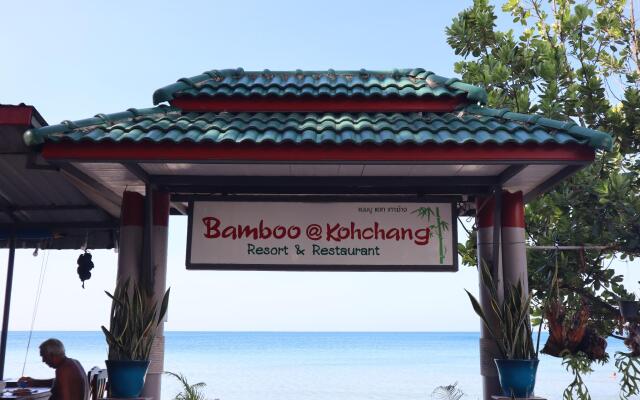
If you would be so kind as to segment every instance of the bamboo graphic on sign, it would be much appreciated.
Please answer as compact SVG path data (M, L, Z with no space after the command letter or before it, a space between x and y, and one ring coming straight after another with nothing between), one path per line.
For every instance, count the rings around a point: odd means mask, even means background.
M443 232L448 231L448 222L441 220L439 207L435 207L435 213L431 207L420 207L415 210L411 212L417 214L421 218L426 218L428 223L430 223L429 227L430 231L429 236L433 237L435 229L438 240L439 244L439 260L440 264L444 263L446 252L446 248L444 244ZM431 217L435 215L435 223L431 225Z

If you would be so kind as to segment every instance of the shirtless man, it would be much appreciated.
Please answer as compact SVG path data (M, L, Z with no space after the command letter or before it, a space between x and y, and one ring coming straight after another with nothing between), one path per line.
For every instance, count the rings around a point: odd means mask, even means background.
M50 400L88 400L89 396L89 388L87 375L82 366L77 360L66 357L64 346L61 341L54 339L49 339L40 344L40 353L43 362L50 367L55 369L55 379L42 380L29 377L21 377L18 382L30 387L52 387Z

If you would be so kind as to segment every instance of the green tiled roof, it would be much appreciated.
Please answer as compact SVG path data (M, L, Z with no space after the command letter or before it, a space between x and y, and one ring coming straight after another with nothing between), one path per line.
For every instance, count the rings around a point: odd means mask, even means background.
M214 70L189 78L182 78L175 83L159 89L153 95L154 104L170 101L178 97L237 97L298 96L388 97L464 97L471 103L486 104L487 94L483 88L461 82L456 78L445 78L423 69L405 69L389 71L369 71L364 69L357 71L268 71L246 71L239 69Z
M450 113L290 113L228 113L224 112L184 113L177 109L166 105L147 109L130 109L124 112L107 115L101 114L93 118L30 130L25 133L25 140L30 146L46 142L128 142L267 143L313 143L394 144L495 143L539 144L550 143L560 144L577 143L601 149L610 149L612 138L606 133L580 127L574 123L552 120L533 115L528 115L470 105L463 110Z

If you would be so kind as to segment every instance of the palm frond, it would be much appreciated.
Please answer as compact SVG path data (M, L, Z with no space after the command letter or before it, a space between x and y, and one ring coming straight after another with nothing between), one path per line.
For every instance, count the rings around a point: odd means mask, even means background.
M436 387L432 393L431 397L438 400L459 400L464 396L464 392L457 386L459 382L455 382L454 384L444 386L440 386Z
M165 371L165 373L177 379L181 383L182 387L182 391L175 396L173 400L206 400L205 396L201 390L207 385L203 382L199 382L194 384L190 384L187 379L183 374Z

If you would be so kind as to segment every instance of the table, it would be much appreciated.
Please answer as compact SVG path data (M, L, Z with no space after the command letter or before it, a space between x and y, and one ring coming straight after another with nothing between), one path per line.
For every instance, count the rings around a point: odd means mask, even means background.
M48 399L51 395L51 388L26 388L32 390L32 394L24 396L14 396L11 392L17 388L12 388L4 390L0 396L0 399L8 399L33 400L37 399L40 400L44 400Z

